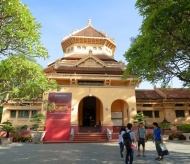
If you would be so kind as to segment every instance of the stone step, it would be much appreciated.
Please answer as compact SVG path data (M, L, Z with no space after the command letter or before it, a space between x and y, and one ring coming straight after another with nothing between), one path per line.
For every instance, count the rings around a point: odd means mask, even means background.
M73 142L84 142L82 143L87 142L85 143L94 142L106 142L108 141L107 136L106 134L96 133L77 133L79 134L75 134L74 137Z

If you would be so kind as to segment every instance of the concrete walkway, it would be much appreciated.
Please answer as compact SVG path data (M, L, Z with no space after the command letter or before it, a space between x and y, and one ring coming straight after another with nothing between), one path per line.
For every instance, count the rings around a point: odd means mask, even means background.
M22 143L14 143L7 147L0 146L0 163L5 164L37 164L41 163L52 164L124 164L124 160L121 160L119 154L119 148L118 143L74 143L52 144L44 144ZM146 157L136 157L136 151L134 158L134 164L154 164L158 163L173 164L190 164L190 142L182 141L184 142L178 141L166 142L167 147L171 155L165 156L165 161L161 162L155 160L154 158L157 157L154 144L149 140L146 145Z

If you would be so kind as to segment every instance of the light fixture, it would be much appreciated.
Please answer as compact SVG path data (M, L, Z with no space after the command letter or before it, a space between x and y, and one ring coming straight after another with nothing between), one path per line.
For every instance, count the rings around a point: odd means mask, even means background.
M92 96L91 92L91 88L89 86L89 96L91 97Z

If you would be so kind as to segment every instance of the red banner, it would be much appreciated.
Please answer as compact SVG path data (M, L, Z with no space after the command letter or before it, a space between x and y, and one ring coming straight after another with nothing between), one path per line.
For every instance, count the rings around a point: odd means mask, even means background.
M63 140L69 140L70 134L71 116L71 99L72 95L71 93L67 93L60 92L56 93L49 93L49 99L48 97L49 104L55 103L55 107L52 109L48 109L47 113L46 122L46 134L44 138L45 142L46 141L56 140L54 141Z

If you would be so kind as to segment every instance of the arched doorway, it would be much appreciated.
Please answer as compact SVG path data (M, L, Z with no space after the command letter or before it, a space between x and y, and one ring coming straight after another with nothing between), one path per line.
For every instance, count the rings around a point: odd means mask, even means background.
M129 119L128 112L128 105L126 101L119 99L118 99L114 101L111 106L111 117L113 125L113 126L118 127L116 126L121 126L126 125Z
M85 97L80 101L78 111L78 118L79 126L81 127L93 127L95 128L99 121L99 120L102 121L103 115L103 107L102 103L97 97L93 96L88 96L86 97ZM90 128L92 129L94 128Z
M83 119L82 123L83 121L83 126L95 126L96 114L96 98L94 97L85 97L83 100L83 110L82 119L83 117L82 121Z

